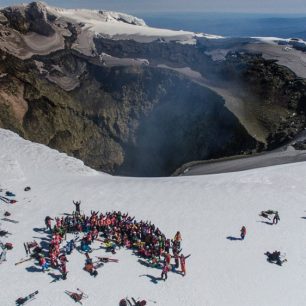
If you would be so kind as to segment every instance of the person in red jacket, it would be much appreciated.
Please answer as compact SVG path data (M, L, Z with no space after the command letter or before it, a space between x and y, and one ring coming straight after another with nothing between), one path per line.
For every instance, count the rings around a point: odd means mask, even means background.
M163 267L161 275L161 279L165 281L167 278L167 274L169 271L169 265L165 262Z
M50 254L50 259L52 268L57 268L58 266L57 257L54 251L51 251Z
M60 255L59 259L61 264L60 265L61 269L62 277L64 280L67 278L67 272L68 274L66 264L68 261L67 256L66 258L65 254L61 254L63 255Z
M182 276L185 276L186 274L186 259L192 255L190 253L188 256L184 256L182 253L179 258L180 258L181 272Z
M42 255L39 257L39 264L41 267L43 272L47 271L49 270L49 266L47 262L46 261L45 257Z
M166 264L169 265L171 260L171 256L170 253L165 253L164 255Z
M240 231L241 233L240 237L241 235L241 240L245 240L244 239L246 235L246 227L244 226L243 225Z

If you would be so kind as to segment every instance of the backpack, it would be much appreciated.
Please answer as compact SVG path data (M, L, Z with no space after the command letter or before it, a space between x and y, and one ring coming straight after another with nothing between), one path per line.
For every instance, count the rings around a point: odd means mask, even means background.
M11 243L5 243L5 248L8 250L12 250L13 248L13 244Z
M119 303L119 306L127 306L127 303L125 299L121 299Z

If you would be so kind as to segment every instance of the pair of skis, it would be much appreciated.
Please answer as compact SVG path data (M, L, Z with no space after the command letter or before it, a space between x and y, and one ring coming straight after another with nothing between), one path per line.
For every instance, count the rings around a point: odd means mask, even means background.
M38 246L38 244L35 240L32 242L26 242L25 241L24 246L26 253L26 255L30 255L31 253L31 248L34 248Z
M121 300L119 304L119 306L144 306L148 303L145 300L137 301L136 302L135 298L131 297L131 301L127 296L126 298ZM156 303L155 301L152 302Z
M21 297L16 300L16 305L18 306L23 305L28 302L33 300L34 298L35 300L35 296L40 292L38 290L24 297Z
M15 263L15 267L16 266L23 263L31 260L35 258L36 256L36 254L32 254L30 249L32 248L30 247L38 246L38 244L35 240L34 242L30 242L30 243L27 242L23 243L27 257L28 256L30 257L22 259L20 261Z
M23 263L31 260L35 258L35 255L33 254L31 254L29 258L22 259L18 262L15 263L15 266L19 265Z
M3 221L4 221L16 224L20 222L19 221L13 220L5 217L5 218L0 219Z
M87 299L88 297L88 295L83 292L83 291L78 288L77 289L78 292L73 292L66 290L65 289L65 293L71 297L75 302L80 304L83 305L81 301L83 299Z
M105 257L100 257L96 256L99 260L101 262L105 263L109 262L113 262L117 263L120 261L117 259Z
M9 204L13 204L17 202L18 201L7 198L3 196L0 196L0 200L1 200L6 203Z

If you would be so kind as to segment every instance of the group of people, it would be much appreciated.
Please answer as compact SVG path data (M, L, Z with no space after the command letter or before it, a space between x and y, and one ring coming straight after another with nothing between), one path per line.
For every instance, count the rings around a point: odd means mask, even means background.
M270 252L266 252L265 255L267 256L267 260L272 263L277 263L275 264L281 265L288 260L286 259L282 259L281 256L281 252L279 251L275 251L271 253ZM278 211L270 210L266 210L268 211L260 211L262 212L258 215L269 220L272 220L272 224L279 224L277 223L281 220L280 219ZM246 235L246 227L244 226L241 227L240 234L241 240L245 240L244 239Z
M64 280L67 275L67 269L66 264L68 260L66 256L70 254L76 246L76 242L81 234L79 249L86 254L92 251L91 245L95 241L103 242L101 247L110 252L115 253L117 248L125 247L134 251L138 256L143 258L151 267L157 267L162 268L161 279L166 280L168 272L175 270L185 277L186 273L186 259L191 255L185 256L181 253L181 246L182 238L179 230L172 239L168 239L160 230L160 229L150 222L144 221L137 222L134 217L121 213L120 211L108 212L104 214L94 211L88 216L80 213L80 202L74 202L76 209L73 214L58 218L52 219L49 215L45 219L46 228L52 233L52 237L49 247L49 253L50 263L53 268L58 268L62 273ZM48 263L42 255L39 260L43 271L48 270ZM74 234L79 237L74 240L66 241L66 245L62 248L62 244L68 234ZM173 258L175 263L170 263ZM176 270L180 267L180 271Z

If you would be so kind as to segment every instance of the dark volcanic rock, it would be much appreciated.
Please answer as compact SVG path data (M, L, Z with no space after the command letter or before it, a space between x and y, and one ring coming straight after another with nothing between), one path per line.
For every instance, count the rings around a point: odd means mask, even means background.
M48 22L48 20L54 20L54 16L47 14L46 10L44 5L38 2L32 2L28 6L24 7L9 7L2 10L1 9L1 13L5 16L8 21L9 25L16 30L24 34L28 33L30 31L34 32L38 34L46 36L50 36L55 33L52 27Z
M245 130L234 116L224 106L224 101L212 91L192 82L172 71L148 67L100 67L93 64L69 50L45 57L37 57L46 67L62 63L72 71L81 65L86 65L86 72L79 87L68 93L46 80L38 71L32 60L22 61L11 57L9 61L1 62L2 66L10 63L9 71L25 84L23 97L28 104L28 108L21 122L13 127L27 138L50 146L82 159L92 167L112 173L132 175L168 175L183 163L195 159L225 156L256 149L257 143Z
M297 150L306 150L306 140L301 140L303 141L298 141L293 143L292 146Z

